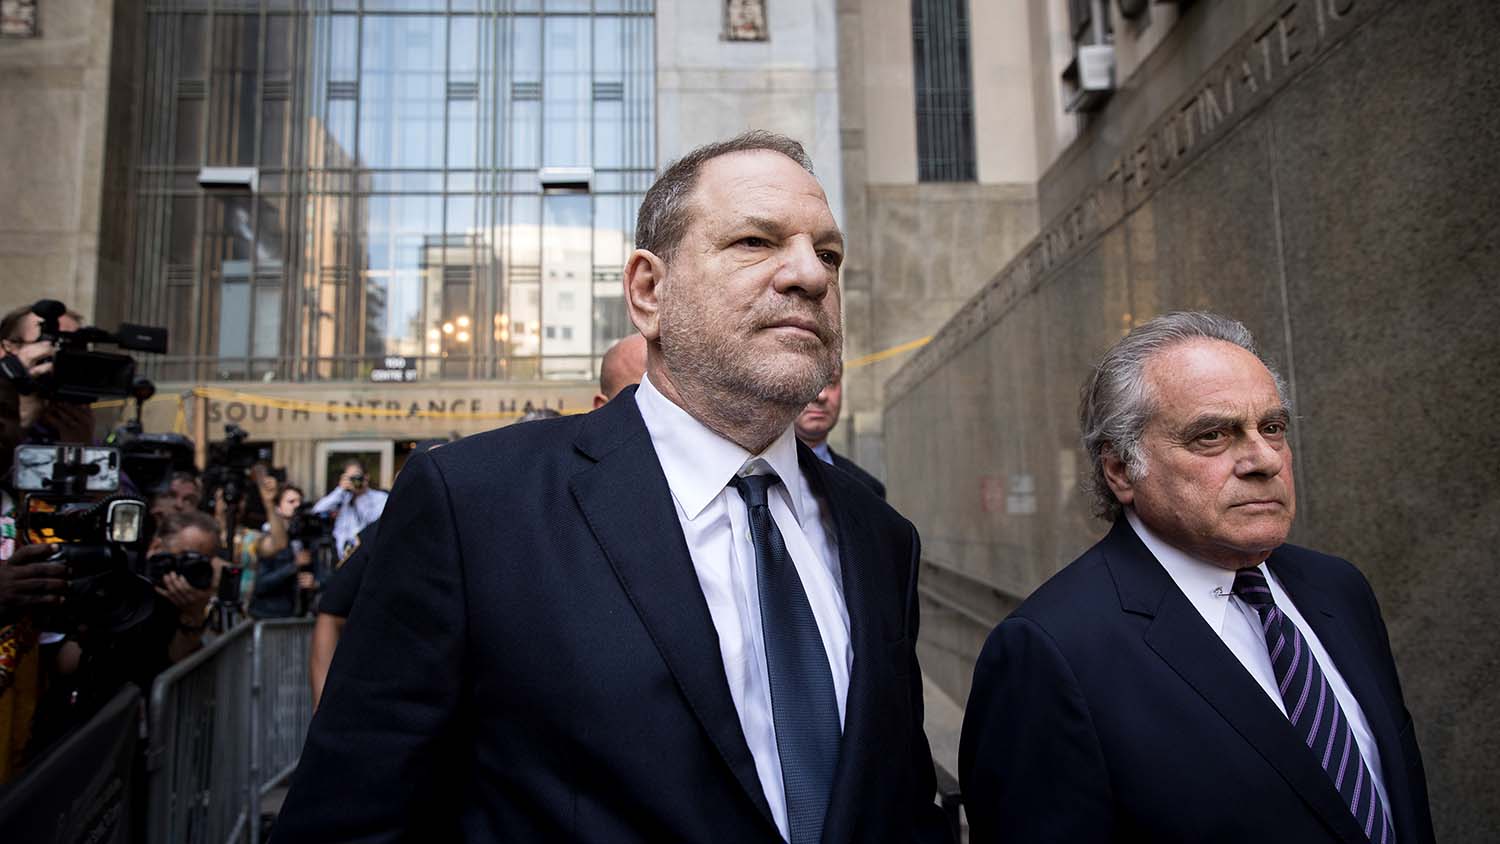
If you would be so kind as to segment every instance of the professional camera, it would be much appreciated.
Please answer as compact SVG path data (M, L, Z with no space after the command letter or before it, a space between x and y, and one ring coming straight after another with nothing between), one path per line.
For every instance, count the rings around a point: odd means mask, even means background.
M324 541L332 542L333 512L317 513L312 511L313 504L303 504L289 520L287 530L289 539L302 542L304 547L313 547Z
M188 551L176 554L166 553L151 554L146 560L146 577L152 582L159 585L164 582L166 574L175 573L184 578L193 588L201 590L210 586L213 579L213 568L212 559L196 552Z
M59 320L67 311L60 301L44 299L32 305L32 312L41 318L40 339L53 343L56 349L52 357L53 371L29 386L42 395L66 402L89 403L103 397L122 398L130 395L135 378L135 360L128 355L92 350L93 344L110 344L126 350L159 353L167 352L167 329L124 323L115 334L96 327L85 327L72 332L60 331ZM25 382L24 373L6 373L21 386Z
M135 418L119 425L106 437L105 444L119 448L123 472L141 493L148 496L167 491L172 474L177 471L196 472L194 442L183 435L172 433L145 433L141 420L143 404L156 393L154 383L140 376L133 382L131 395L136 405Z
M285 469L270 468L271 449L247 444L248 433L236 424L225 424L225 442L210 446L209 466L201 475L204 486L203 506L205 510L212 511L216 491L222 491L225 504L231 507L241 500L249 483L248 473L256 464L266 464L268 472L280 482L285 483Z
M38 619L42 629L67 633L86 625L92 633L118 633L143 621L151 615L155 595L149 581L137 574L135 563L146 540L141 531L146 517L145 501L118 494L120 458L117 449L74 445L25 445L16 449L14 488L24 494L19 512L19 534L23 543L51 543L54 547L48 560L68 566L66 603Z

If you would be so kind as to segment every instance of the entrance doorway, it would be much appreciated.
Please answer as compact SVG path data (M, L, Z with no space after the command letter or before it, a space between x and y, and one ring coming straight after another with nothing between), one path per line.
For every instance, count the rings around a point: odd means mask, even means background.
M316 481L319 492L309 496L313 501L327 493L337 482L346 460L358 458L366 467L368 487L375 489L388 489L394 470L394 443L389 440L342 440L320 442L316 449Z

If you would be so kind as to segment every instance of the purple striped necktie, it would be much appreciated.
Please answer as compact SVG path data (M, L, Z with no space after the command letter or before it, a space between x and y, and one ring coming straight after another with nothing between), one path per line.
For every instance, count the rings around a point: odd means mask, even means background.
M1265 577L1258 568L1238 569L1231 592L1258 612L1274 673L1291 725L1317 759L1368 839L1377 844L1394 844L1395 836L1389 817L1357 745L1351 727L1305 637L1289 617L1277 607Z

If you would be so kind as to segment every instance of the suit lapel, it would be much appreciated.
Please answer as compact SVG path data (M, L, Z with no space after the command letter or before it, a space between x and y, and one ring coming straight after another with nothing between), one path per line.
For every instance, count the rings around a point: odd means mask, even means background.
M573 476L569 487L589 526L694 714L745 792L774 830L774 823L726 681L717 635L680 527L669 489L631 389L585 419L575 446L597 463Z
M1153 617L1144 634L1146 644L1223 717L1279 774L1332 831L1349 844L1369 844L1363 833L1306 746L1298 741L1285 716L1267 700L1261 688L1207 624L1123 519L1119 518L1107 541L1106 559L1121 596L1123 610Z
M1400 801L1400 805L1388 807L1394 824L1410 813L1403 797L1410 792L1398 730L1389 701L1378 685L1367 651L1349 628L1349 619L1336 614L1327 594L1313 586L1300 569L1279 552L1272 555L1267 563L1334 662L1336 668L1354 695L1374 736L1382 765L1381 777L1391 801Z
M890 689L880 690L878 681L882 667L877 660L883 659L875 623L876 611L865 573L874 569L877 551L856 507L849 506L849 496L839 483L844 479L831 477L826 465L802 444L798 444L799 464L827 507L834 523L845 603L850 622L850 639L853 655L840 750L823 836L825 842L850 841L853 821L860 810L858 799L868 791L861 786L880 762L870 757L877 738L872 735L870 708L878 702L882 693L895 693Z

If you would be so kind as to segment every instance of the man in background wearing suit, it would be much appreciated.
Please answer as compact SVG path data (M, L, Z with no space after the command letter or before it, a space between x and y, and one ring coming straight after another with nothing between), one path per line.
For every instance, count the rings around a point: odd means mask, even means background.
M833 451L827 442L829 434L839 421L842 401L842 363L840 363L833 378L804 409L797 419L795 425L798 439L807 446L824 462L835 466L849 474L871 489L881 499L886 499L886 491L883 483L849 459Z
M976 668L959 751L961 780L974 842L1022 841L1259 842L1433 842L1422 761L1375 596L1361 572L1344 560L1284 543L1296 510L1289 432L1291 413L1281 381L1256 354L1252 336L1240 323L1207 313L1171 313L1139 326L1108 351L1086 384L1080 414L1084 445L1092 460L1097 512L1114 520L1108 536L1044 584L990 635Z
M647 377L595 412L493 430L412 459L397 481L348 631L339 648L275 834L276 842L391 841L429 837L470 842L860 842L945 840L922 712L921 678L916 658L918 538L912 526L862 486L796 445L792 420L831 378L841 352L839 277L844 242L801 145L780 136L755 132L695 150L663 172L643 200L623 291L630 316L648 343Z

